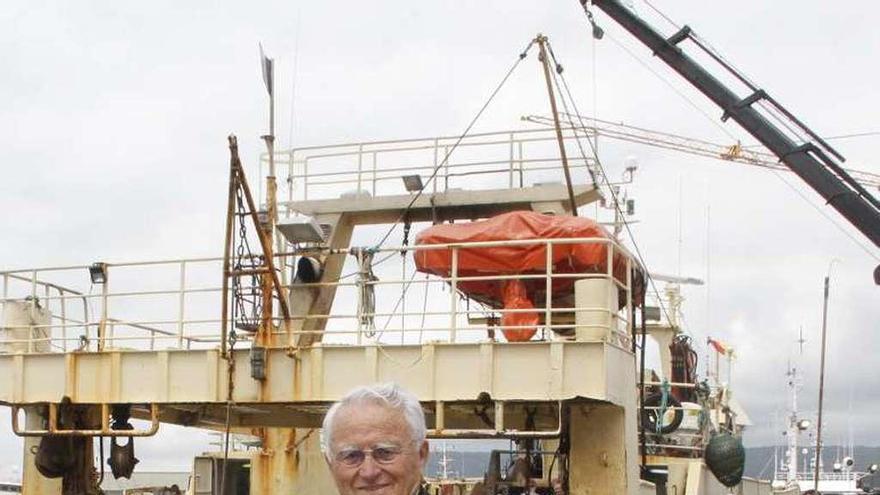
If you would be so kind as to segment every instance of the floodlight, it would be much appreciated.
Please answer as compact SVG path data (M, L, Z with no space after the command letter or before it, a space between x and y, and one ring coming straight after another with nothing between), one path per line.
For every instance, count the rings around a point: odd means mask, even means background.
M799 430L804 431L808 429L811 425L811 421L807 419L803 419L799 421L798 420L797 426Z
M324 231L317 221L311 217L301 215L281 220L275 226L288 242L295 244L309 242L321 243L325 241L325 235Z
M420 175L407 175L402 177L405 188L408 192L417 192L422 190L424 186L422 181Z
M874 473L876 473L880 467L878 464L873 464L869 466L868 471L873 474Z
M106 283L107 279L107 267L106 263L100 262L96 262L88 267L91 282L94 284L102 284Z

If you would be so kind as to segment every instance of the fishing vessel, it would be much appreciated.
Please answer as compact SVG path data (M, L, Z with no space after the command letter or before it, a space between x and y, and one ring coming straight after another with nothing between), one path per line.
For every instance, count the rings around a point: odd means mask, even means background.
M799 410L798 393L803 386L801 374L797 364L790 364L786 375L790 398L790 406L786 420L786 428L784 432L786 447L783 456L775 456L773 484L774 488L781 491L795 486L801 493L816 493L835 495L850 495L867 493L860 486L859 480L871 473L858 470L852 445L848 445L844 452L837 451L835 459L831 465L825 465L824 456L817 453L815 443L809 442L815 438L816 423L813 419ZM876 464L868 469L876 471Z
M560 92L545 37L539 35L528 47L537 51L550 97L552 126L503 132L275 150L273 120L267 137L265 199L252 194L234 135L228 141L230 156L228 202L223 257L131 262L98 261L78 266L3 271L3 344L0 369L0 402L13 408L13 432L25 437L23 486L28 494L95 493L104 476L128 477L137 468L136 439L155 435L164 423L258 437L253 452L227 448L195 458L187 494L325 494L335 490L317 440L321 419L328 406L356 385L395 380L422 399L432 439L509 439L512 448L492 451L484 478L470 485L438 480L424 488L431 493L712 494L731 493L770 494L770 483L744 478L741 433L748 424L728 384L698 378L694 348L681 327L681 280L673 278L662 294L640 256L622 237L630 207L595 155L575 154L590 141L586 122L562 124L555 104ZM809 170L821 140L808 150L778 137L779 130L749 113L762 95L722 102L726 114L760 134L773 151ZM659 37L615 0L594 3L641 38ZM821 186L826 193L847 198L834 206L861 219L871 202L840 191L847 183ZM602 201L615 219L609 229L578 211ZM688 31L660 39L670 65ZM659 365L653 370L647 363L648 338L659 348ZM355 229L377 233L367 243L354 245ZM733 149L720 158L742 160L743 152ZM602 34L588 9L596 37ZM827 181L826 170L810 181ZM692 67L687 59L676 59L678 66Z

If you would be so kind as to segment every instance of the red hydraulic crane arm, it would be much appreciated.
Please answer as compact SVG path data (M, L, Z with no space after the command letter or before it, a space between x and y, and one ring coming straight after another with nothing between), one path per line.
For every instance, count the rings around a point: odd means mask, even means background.
M765 92L754 85L696 38L687 26L667 39L618 0L592 0L592 4L599 8L649 48L657 56L720 107L723 111L723 120L731 118L768 149L877 246L880 247L880 202L845 171L840 164L845 159ZM740 97L711 73L686 54L678 45L685 40L691 40L749 88L752 93L744 98ZM768 104L793 127L810 137L803 145L791 138L755 108L759 101ZM593 23L587 0L579 0Z

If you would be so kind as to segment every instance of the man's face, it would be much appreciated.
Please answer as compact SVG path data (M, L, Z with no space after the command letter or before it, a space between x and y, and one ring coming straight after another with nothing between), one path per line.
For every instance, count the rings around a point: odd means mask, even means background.
M418 444L412 441L412 432L402 412L380 405L368 403L345 407L339 410L334 420L333 436L330 440L330 468L341 495L411 495L420 482L428 454L428 442ZM358 464L359 451L376 450L366 455Z

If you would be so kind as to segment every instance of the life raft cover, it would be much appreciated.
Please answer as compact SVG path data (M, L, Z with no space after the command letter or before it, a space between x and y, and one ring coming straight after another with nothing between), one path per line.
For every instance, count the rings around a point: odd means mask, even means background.
M416 245L435 245L494 241L573 238L612 239L606 229L593 220L581 217L546 215L529 211L517 211L503 214L484 220L455 224L439 224L421 231L416 238ZM497 275L546 274L547 243L530 244L460 248L458 254L458 276L463 277ZM571 244L559 243L553 245L551 256L554 274L589 273L607 273L607 266L609 244L605 242L580 242ZM452 266L452 250L448 248L416 250L414 256L417 269L422 272L445 277L450 277ZM457 288L474 299L495 308L503 306L505 285L498 281L458 281ZM546 279L522 279L528 299L537 304L544 301L546 294ZM612 259L614 278L626 284L627 255L615 248ZM552 300L569 296L573 290L574 278L559 278L552 281ZM634 264L633 285L634 305L640 305L644 296L644 278L639 267ZM625 304L627 298L621 297L621 307Z

